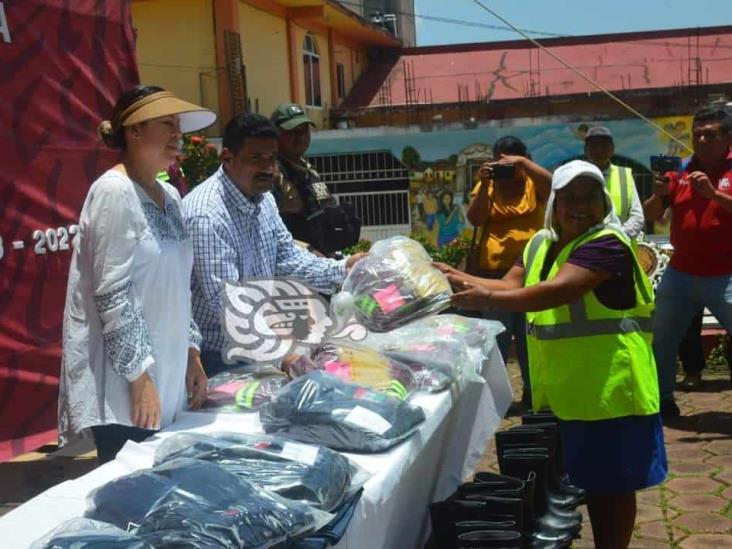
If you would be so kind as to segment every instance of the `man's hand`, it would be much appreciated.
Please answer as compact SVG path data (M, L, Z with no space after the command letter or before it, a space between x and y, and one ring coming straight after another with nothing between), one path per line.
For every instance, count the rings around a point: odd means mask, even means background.
M688 175L688 180L694 192L699 195L710 200L714 199L716 195L716 191L707 174L700 171L695 171Z
M369 255L368 253L364 252L359 252L348 257L346 261L346 268L349 272L355 264L360 260Z
M130 383L131 419L133 424L138 427L146 429L156 429L160 427L161 406L159 396L151 377L145 372Z
M188 351L188 362L186 374L186 387L187 391L189 408L193 410L200 409L207 397L208 381L200 359L200 354L196 349L191 347Z
M660 198L670 195L670 177L666 175L654 174L653 189L653 194Z

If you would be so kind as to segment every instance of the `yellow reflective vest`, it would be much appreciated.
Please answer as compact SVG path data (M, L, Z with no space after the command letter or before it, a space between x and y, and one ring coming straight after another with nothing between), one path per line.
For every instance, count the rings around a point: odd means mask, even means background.
M617 215L621 222L625 223L630 216L632 199L636 190L631 168L621 167L613 164L609 164L606 183Z
M636 307L625 310L610 309L601 304L592 290L573 303L542 311L527 314L527 339L533 404L536 409L550 408L559 419L592 421L630 416L645 416L659 412L659 392L656 368L652 348L652 315L654 307L653 290L638 261L627 236L620 231L605 228L583 235L561 249L545 280L552 280L575 248L590 241L613 234L633 253L635 280ZM525 285L530 286L540 283L542 268L552 243L541 231L531 239L524 251Z

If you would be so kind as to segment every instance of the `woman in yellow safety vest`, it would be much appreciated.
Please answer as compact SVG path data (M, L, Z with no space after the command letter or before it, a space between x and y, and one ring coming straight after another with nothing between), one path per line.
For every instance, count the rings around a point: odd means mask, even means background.
M573 484L584 488L597 548L620 549L628 547L635 522L636 508L635 491L661 483L667 474L656 369L651 346L653 291L616 216L600 170L586 161L573 161L558 168L553 176L544 227L526 245L522 256L501 281L474 277L441 264L437 265L450 279L457 293L453 297L454 306L471 310L497 309L527 313L529 364L534 410L550 409L559 419L565 465Z

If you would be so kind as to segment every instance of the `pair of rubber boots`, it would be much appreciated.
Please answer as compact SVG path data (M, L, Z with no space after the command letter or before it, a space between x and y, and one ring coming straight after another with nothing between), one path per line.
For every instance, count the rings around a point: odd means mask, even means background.
M528 461L523 454L517 458L508 453L502 461L511 469L512 476L485 472L476 474L473 482L463 484L445 501L432 504L430 510L435 546L447 549L516 547L536 549L561 549L570 547L573 538L579 533L581 526L581 515L572 508L577 505L578 497L571 500L548 491L546 485L546 460L542 455Z
M570 547L572 538L577 536L581 527L581 515L574 510L583 500L583 491L568 484L568 480L560 474L560 449L556 418L546 413L524 415L525 425L496 435L497 449L501 471L507 474L478 473L472 483L463 484L447 501L431 504L430 511L433 528L432 547L449 548L511 548L515 547L543 549Z
M561 445L558 425L555 418L548 414L532 414L523 417L523 425L496 434L496 451L500 470L503 475L516 478L527 482L533 478L533 505L525 507L534 531L542 534L543 538L557 536L556 543L567 536L578 537L581 528L582 518L576 508L584 502L584 491L571 485L566 475L562 475Z

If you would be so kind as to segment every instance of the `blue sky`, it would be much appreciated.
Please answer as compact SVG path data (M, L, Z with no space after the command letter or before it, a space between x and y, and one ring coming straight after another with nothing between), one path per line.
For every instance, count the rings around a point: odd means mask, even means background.
M486 5L519 28L563 35L579 35L725 25L732 25L732 0L480 0ZM431 20L417 16L416 21L418 46L428 45L509 40L520 38L514 31L489 28L479 28ZM415 11L418 16L458 19L480 24L503 27L502 23L471 0L415 0ZM547 36L532 33L533 37Z

